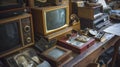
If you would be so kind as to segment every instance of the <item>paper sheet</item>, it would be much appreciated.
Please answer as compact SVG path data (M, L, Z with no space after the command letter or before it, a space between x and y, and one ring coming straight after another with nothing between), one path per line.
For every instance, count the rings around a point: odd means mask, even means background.
M120 23L116 23L118 24L115 24L109 27L104 30L105 32L114 34L115 35L120 36Z

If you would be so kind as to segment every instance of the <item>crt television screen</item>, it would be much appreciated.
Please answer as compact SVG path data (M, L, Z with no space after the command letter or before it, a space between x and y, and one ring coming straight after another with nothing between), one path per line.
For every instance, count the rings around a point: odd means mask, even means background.
M0 6L13 5L17 4L17 0L1 0L0 2Z
M19 34L18 29L19 31L17 23L9 23L7 24L1 24L0 27L0 53L1 53L12 48L17 47L15 46L19 45L20 41L19 43L20 39L19 41Z
M66 9L65 8L61 8L61 9L54 10L46 12L46 22L48 32L50 30L56 29L65 25L66 23Z

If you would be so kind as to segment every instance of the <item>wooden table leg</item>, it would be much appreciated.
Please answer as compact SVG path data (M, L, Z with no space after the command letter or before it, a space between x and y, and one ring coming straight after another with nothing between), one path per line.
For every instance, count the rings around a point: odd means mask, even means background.
M110 64L111 67L114 67L115 66L115 62L117 58L117 56L119 52L120 40L120 39L115 43L114 48L114 52L111 63Z

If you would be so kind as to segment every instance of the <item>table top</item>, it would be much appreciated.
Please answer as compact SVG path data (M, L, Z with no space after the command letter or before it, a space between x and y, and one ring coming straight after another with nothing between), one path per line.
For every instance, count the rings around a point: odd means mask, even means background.
M115 24L103 30L106 32L109 33L119 36L120 36L120 23L116 23L118 24Z
M75 67L73 66L77 64L84 59L89 55L95 51L102 46L109 42L114 36L113 34L108 34L107 36L107 40L104 42L97 42L92 46L77 56L69 62L62 66L65 67Z

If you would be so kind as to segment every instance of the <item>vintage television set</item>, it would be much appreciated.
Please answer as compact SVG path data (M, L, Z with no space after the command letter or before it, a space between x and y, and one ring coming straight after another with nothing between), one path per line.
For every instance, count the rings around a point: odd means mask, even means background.
M34 44L33 29L32 18L31 14L26 14L28 13L24 14L8 18L1 19L0 22L0 57L3 57L10 54L15 52L26 47L30 46Z
M41 8L37 7L38 8L32 8L32 10L34 25L35 33L39 35L44 35L45 36L53 33L62 29L64 29L69 26L69 10L68 6L53 6L49 7L45 7ZM61 32L62 33L57 33L59 34L63 33ZM55 35L57 35L56 33Z
M23 0L1 0L0 3L0 11L5 10L17 8L19 8L23 6Z

